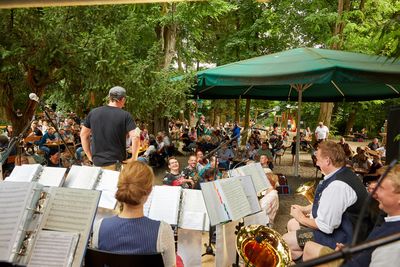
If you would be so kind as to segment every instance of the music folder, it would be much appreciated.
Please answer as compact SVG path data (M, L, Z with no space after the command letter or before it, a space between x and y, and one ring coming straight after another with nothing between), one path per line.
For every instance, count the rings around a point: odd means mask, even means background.
M64 187L72 188L89 189L102 191L101 198L100 197L99 207L109 209L113 209L116 207L117 201L115 198L115 194L117 190L117 185L119 177L120 172L116 171L108 170L104 170L99 167L83 166L73 165L70 170L68 174L65 182Z
M5 179L6 181L25 182L38 182L45 186L55 186L57 187L62 185L64 181L65 174L67 169L59 167L44 167L39 164L24 164L20 166L15 166L9 177Z
M219 224L237 220L244 217L261 211L256 192L251 176L239 176L218 180L208 182L200 184L205 203L208 213L210 221L212 226Z
M259 194L263 191L272 187L260 163L258 162L259 163L254 163L242 166L228 171L229 177L241 176L245 176L247 175L251 176L254 186L256 190L257 194Z
M209 231L209 221L205 205L201 191L192 189L183 189L178 186L154 186L152 191L147 200L144 206L144 215L155 220L162 220L172 225L178 226L179 228L192 230Z
M83 258L85 252L101 192L92 190L77 189L54 187L44 187L36 182L15 182L5 181L0 183L0 260L17 264L32 266L47 266L51 264L55 266L71 266L76 267L81 266Z

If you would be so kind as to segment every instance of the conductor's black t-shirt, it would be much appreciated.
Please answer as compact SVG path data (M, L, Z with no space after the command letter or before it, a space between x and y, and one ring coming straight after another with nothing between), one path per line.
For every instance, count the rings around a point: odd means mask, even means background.
M91 129L92 134L91 145L91 149L93 156L93 162L95 166L105 166L114 164L118 161L121 162L126 159L126 138L128 133L136 128L136 125L131 115L126 111L117 107L107 106L103 106L94 109L90 112L84 122L84 126Z

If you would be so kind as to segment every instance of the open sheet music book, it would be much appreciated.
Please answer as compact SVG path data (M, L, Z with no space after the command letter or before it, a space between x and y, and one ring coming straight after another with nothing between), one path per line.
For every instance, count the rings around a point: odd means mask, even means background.
M106 170L102 170L100 167L82 166L73 165L70 170L65 181L64 186L69 188L92 189L102 191L101 198L98 206L102 208L113 209L116 207L117 201L115 198L115 194L117 190L117 185L120 172L116 171Z
M266 189L268 189L272 187L260 163L254 163L246 165L228 171L230 177L241 176L250 175L253 181L257 194L259 194Z
M261 209L259 205L256 191L252 180L250 176L238 176L219 180L203 183L201 183L201 188L211 224L212 226L230 221L234 221L249 215L259 212Z
M39 164L25 164L20 166L15 166L15 167L9 177L6 178L6 181L27 182L35 181L45 186L55 186L57 187L62 185L64 181L65 171L66 173L66 168L56 167L44 167Z
M162 220L172 225L176 225L181 228L193 230L201 230L208 231L209 227L209 221L202 194L199 190L186 189L176 186L154 186L153 189L144 206L144 215L155 220Z
M82 262L84 253L86 248L101 192L91 190L73 189L56 187L44 188L36 182L6 182L0 182L0 261L6 261L31 266L44 266L46 262L57 263L56 266L80 266Z

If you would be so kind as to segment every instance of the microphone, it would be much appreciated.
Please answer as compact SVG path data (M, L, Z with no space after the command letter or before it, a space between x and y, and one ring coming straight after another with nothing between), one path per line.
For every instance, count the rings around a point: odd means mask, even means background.
M39 98L35 93L30 93L29 96L30 99L39 103L40 103Z

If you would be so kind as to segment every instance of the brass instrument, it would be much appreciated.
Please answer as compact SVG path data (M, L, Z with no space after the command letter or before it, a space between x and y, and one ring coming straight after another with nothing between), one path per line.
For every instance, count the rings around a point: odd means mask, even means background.
M262 267L289 266L291 261L291 254L288 246L279 233L274 230L263 225L250 225L241 228L237 235L236 244L237 251L240 256L245 262L245 266Z
M296 189L296 194L303 195L309 202L311 205L314 201L315 193L317 185L318 185L316 180L312 181L310 181L303 184Z

